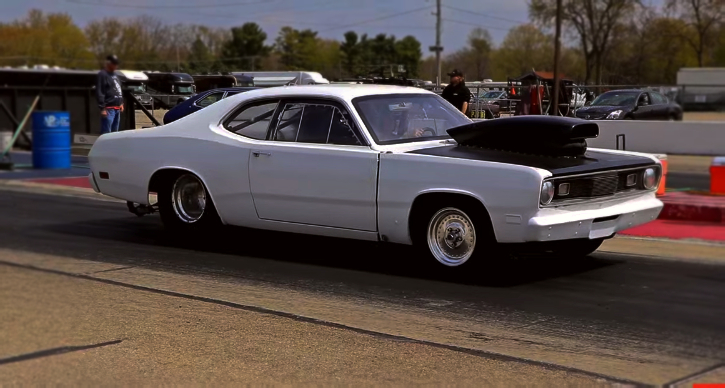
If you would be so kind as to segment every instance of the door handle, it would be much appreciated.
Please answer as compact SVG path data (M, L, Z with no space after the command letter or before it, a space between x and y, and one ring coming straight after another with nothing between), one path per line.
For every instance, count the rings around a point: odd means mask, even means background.
M252 151L252 153L255 157L259 157L260 155L271 156L271 153L267 152L257 151Z

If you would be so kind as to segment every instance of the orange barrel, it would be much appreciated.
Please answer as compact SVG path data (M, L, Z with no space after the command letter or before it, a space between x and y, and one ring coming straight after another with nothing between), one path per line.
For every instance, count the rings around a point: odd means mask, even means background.
M659 184L656 194L660 196L665 195L666 185L666 177L668 169L668 162L666 154L654 154L660 160L662 167L662 177Z
M715 157L710 167L711 193L716 194L725 194L725 157Z

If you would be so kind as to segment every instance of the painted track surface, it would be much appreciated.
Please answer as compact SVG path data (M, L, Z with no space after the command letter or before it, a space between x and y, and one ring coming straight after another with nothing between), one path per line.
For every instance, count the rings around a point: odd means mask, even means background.
M127 212L123 203L0 191L0 263L78 276L91 266L112 265L118 269L86 276L102 282L211 303L230 304L265 313L309 319L317 323L414 340L480 355L562 368L647 384L664 384L721 364L725 357L725 266L660 260L601 252L586 260L515 260L483 266L480 272L450 275L424 264L407 248L232 229L205 241L180 241L164 234L156 216L137 218Z

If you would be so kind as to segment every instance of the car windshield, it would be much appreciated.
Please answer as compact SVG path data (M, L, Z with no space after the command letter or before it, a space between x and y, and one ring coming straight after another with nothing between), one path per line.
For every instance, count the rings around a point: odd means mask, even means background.
M190 85L177 85L177 90L178 94L192 94L193 92L193 87Z
M490 91L492 92L488 92L483 95L482 98L498 98L503 93L499 91Z
M144 84L137 84L135 85L129 85L130 88L133 93L137 93L137 94L146 92L146 88Z
M629 106L634 105L637 97L640 93L632 92L608 92L599 96L592 102L591 106Z
M358 97L353 100L354 105L377 144L388 144L450 138L446 131L451 128L471 123L473 122L441 97L434 94L394 94L388 95Z

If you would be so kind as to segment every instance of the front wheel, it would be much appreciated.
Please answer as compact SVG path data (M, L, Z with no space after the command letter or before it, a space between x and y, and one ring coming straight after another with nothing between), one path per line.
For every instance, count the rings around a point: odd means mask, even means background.
M448 207L439 210L432 216L428 224L427 233L427 242L430 252L437 261L445 266L454 267L459 266L467 262L473 254L476 247L477 239L475 225L469 216L462 210L452 207Z

